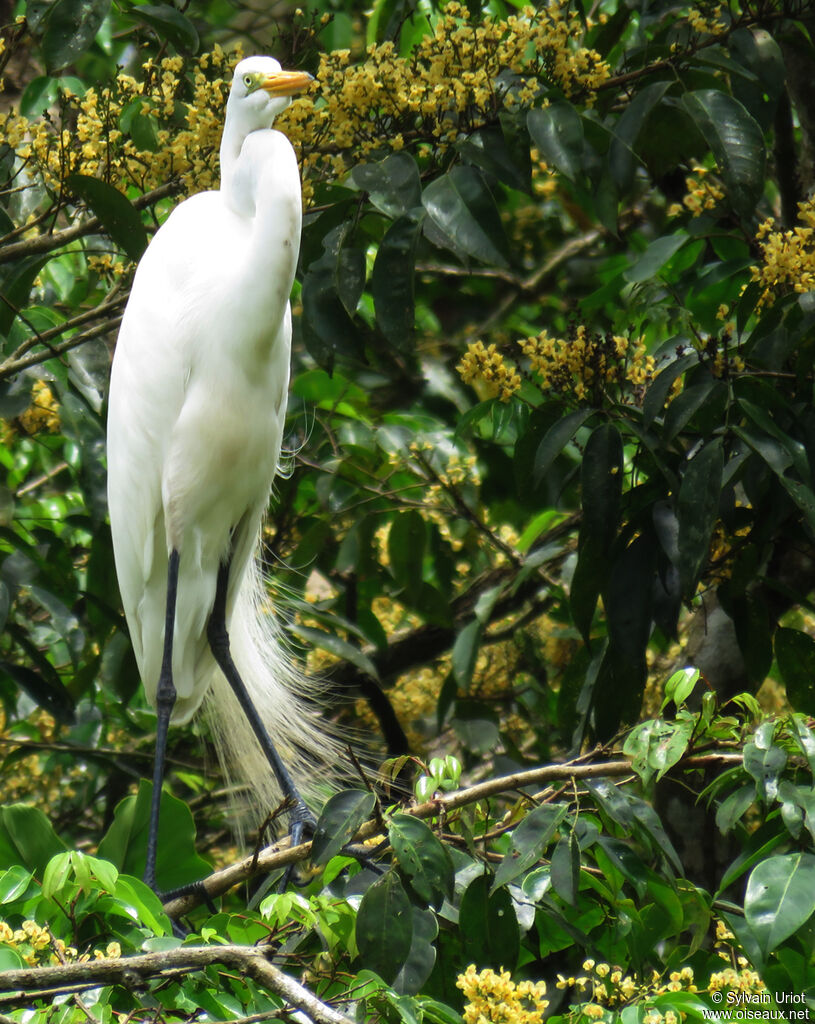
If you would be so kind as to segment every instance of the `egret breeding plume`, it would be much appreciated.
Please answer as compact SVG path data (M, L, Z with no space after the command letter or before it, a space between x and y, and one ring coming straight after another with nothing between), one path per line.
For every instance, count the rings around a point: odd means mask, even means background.
M220 154L221 190L200 193L181 203L157 232L139 264L118 337L111 377L108 422L108 497L117 574L129 629L146 695L158 712L155 767L145 879L154 887L159 804L169 723L186 723L207 699L223 762L250 782L256 799L269 808L283 796L291 799L292 841L297 841L311 816L299 792L314 776L315 766L330 763L337 756L324 728L304 704L310 685L294 665L268 607L257 555L261 526L278 463L287 402L291 330L289 297L297 263L301 225L301 186L295 153L285 136L272 128L274 120L312 80L307 73L284 71L274 58L257 56L238 63L228 99Z

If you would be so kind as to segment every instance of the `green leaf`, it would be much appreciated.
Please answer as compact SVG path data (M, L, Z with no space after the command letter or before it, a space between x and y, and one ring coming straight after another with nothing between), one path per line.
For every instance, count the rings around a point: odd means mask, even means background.
M768 954L798 930L810 917L815 909L815 856L809 853L798 852L768 858L755 867L748 880L744 903L745 916L760 944L763 954Z
M554 891L568 904L576 907L580 869L580 847L574 832L570 832L567 836L563 836L556 845L551 857L551 881Z
M679 357L661 370L647 390L643 403L643 424L646 428L650 427L656 417L662 412L669 393L676 379L689 368L698 364L699 359L696 351Z
M505 268L509 266L509 248L496 203L480 171L470 166L456 165L446 174L427 185L422 196L422 202L432 222L449 241L454 251L460 250L484 263Z
M397 814L392 817L389 827L389 837L399 866L409 877L413 888L420 899L439 907L445 896L452 899L454 878L453 864L449 852L424 822L410 815Z
M331 369L337 353L357 356L361 351L360 332L348 311L349 304L358 301L364 282L364 260L360 279L359 252L347 259L343 254L344 240L351 224L345 222L331 229L322 240L323 254L310 263L303 279L301 296L303 307L302 327L304 340L309 351L320 364Z
M648 115L662 99L672 83L668 80L650 84L639 90L625 108L613 129L613 138L609 147L608 160L612 175L618 187L624 191L632 184L637 164L642 162L636 152L636 143L645 125Z
M815 707L815 641L802 631L780 627L776 631L774 641L775 653L780 673L791 705L796 709L803 712L811 712Z
M731 203L737 212L746 218L752 218L764 186L766 155L763 134L757 122L739 102L725 92L715 89L707 89L686 93L682 98L682 102L714 155Z
M758 785L758 792L766 802L770 803L775 800L781 774L787 765L787 756L784 750L779 746L772 744L765 749L751 741L745 744L743 754L743 763L745 771L753 777Z
M359 164L350 172L350 181L356 188L368 192L371 203L379 210L387 216L394 219L404 217L422 203L420 174L418 167L413 157L404 151L390 155L380 162Z
M624 277L632 283L638 283L649 280L657 275L660 270L664 267L680 248L690 240L690 236L683 231L676 234L658 238L649 245L633 266L625 272Z
M534 460L533 477L537 487L557 457L566 445L574 436L578 429L594 414L595 410L588 408L583 408L575 411L558 420L549 428L539 444Z
M391 569L398 585L404 588L407 602L413 606L419 600L423 583L423 566L427 529L423 518L417 510L410 510L395 514L388 535L388 551Z
M456 148L468 161L477 165L510 187L522 191L529 192L531 172L528 139L525 145L510 146L510 141L517 142L517 137L512 135L510 125L504 120L501 127L489 126L477 129L462 140L456 142Z
M716 825L724 835L730 832L748 809L756 801L756 791L753 783L741 787L730 794L718 807L716 813Z
M410 903L397 873L391 870L367 889L360 904L355 926L356 942L364 966L380 975L388 983L392 983L407 960L411 949L413 934L413 921Z
M623 454L622 439L618 428L610 423L603 423L594 429L586 443L581 468L581 479L583 522L581 532L594 538L601 551L608 550L616 536L619 519L619 512L622 489L622 464Z
M56 0L48 12L46 26L42 41L42 50L48 72L52 74L72 63L90 47L110 8L110 0Z
M379 245L372 272L371 286L377 322L386 338L400 350L409 350L414 328L414 275L416 251L421 231L421 219L416 220L406 217L400 217L391 225Z
M41 879L50 860L65 850L65 845L56 834L47 818L39 809L22 804L13 804L0 807L0 867L7 868L19 865L35 873Z
M31 966L23 959L17 951L5 945L0 945L0 972L11 970L24 969Z
M706 444L690 461L682 478L677 503L677 516L679 525L678 542L678 568L682 592L686 598L692 597L706 561L712 535L718 515L724 460L722 441L718 438Z
M465 945L466 962L475 962L480 966L514 970L520 949L520 934L511 896L505 887L490 886L490 877L484 873L472 880L462 896L459 913L459 930Z
M665 695L660 711L664 709L672 700L678 709L687 699L693 691L701 675L700 670L690 667L677 670L671 675L665 685Z
M198 33L192 21L174 7L168 4L157 5L134 5L126 10L125 15L135 20L140 21L156 30L159 40L168 39L180 52L197 53L199 46L199 38Z
M474 669L483 631L483 625L476 619L472 619L459 633L455 640L452 652L452 666L455 679L461 689L466 689L469 685Z
M574 106L565 100L551 102L546 108L530 110L527 116L527 124L531 137L544 160L571 181L578 182L584 177L584 137L582 121Z
M83 200L88 207L99 219L112 240L123 249L132 260L137 261L147 247L147 234L138 211L123 194L113 187L98 179L84 175L72 174L66 178L66 184L72 192Z
M568 806L560 804L542 804L527 814L512 833L510 847L497 869L492 887L493 892L525 872L542 857L546 848L568 812Z
M16 864L0 872L0 904L12 903L23 897L32 882L33 874L21 865ZM58 858L63 854L57 854Z
M677 397L672 400L665 413L663 427L663 438L666 445L670 443L676 435L680 433L701 409L710 407L716 401L717 393L721 394L726 385L711 375L706 375L701 381L685 388Z
M311 860L317 866L325 864L353 839L362 824L370 817L376 802L375 795L367 790L359 790L353 789L333 794L324 806L316 827L312 843Z
M7 335L16 319L18 312L29 305L31 290L36 277L47 263L50 257L42 257L36 256L11 263L0 281L0 293L2 297L0 304L0 334ZM28 391L22 396L24 401L21 411L29 405Z
M433 970L436 960L436 950L434 946L439 930L437 917L433 912L412 906L413 933L411 946L408 956L393 983L393 987L398 993L416 994L422 989ZM431 1020L426 1015L423 1020ZM419 1018L413 1019L419 1024Z
M373 660L352 644L335 635L320 629L293 624L289 627L291 632L310 644L349 662L374 679L378 679L378 673Z
M209 864L199 856L196 849L194 822L188 805L164 790L161 795L156 873L158 885L165 890L173 889L205 877L211 870ZM149 781L141 779L137 796L128 796L116 806L113 821L98 846L98 857L114 865L120 872L139 877L143 875L145 866L152 785Z

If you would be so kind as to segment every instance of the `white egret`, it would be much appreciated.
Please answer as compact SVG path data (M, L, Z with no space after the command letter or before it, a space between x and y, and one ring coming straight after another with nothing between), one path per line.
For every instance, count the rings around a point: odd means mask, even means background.
M303 703L310 685L291 662L274 616L264 606L265 594L255 552L280 453L289 378L291 319L289 300L298 255L301 226L301 181L293 147L272 125L275 118L312 79L307 73L284 71L274 58L257 56L240 61L233 76L220 151L221 187L184 200L157 232L139 264L118 337L111 378L108 421L108 497L117 575L134 649L147 697L157 710L156 759L145 879L154 887L158 818L168 724L187 722L207 698L215 731L227 758L251 784L255 800L270 807L282 795L294 801L291 819L293 841L311 817L298 791L336 759L336 751L319 720Z

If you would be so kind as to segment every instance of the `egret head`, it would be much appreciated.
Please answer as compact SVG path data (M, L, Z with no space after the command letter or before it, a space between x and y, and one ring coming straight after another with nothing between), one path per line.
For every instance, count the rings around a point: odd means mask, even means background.
M257 130L271 127L275 117L290 105L292 96L305 90L312 80L312 76L305 72L283 70L276 59L266 56L253 56L243 60L236 66L227 106L227 117L237 119L244 134Z

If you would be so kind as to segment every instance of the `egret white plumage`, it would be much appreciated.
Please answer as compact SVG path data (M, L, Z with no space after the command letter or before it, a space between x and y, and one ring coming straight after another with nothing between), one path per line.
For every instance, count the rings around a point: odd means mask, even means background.
M207 697L214 713L210 717L227 758L267 804L283 795L295 801L291 816L293 839L298 838L310 816L297 788L307 786L315 764L328 764L337 756L323 726L302 700L310 688L285 648L276 619L267 607L256 551L281 448L289 375L291 320L289 297L297 263L301 225L301 181L293 147L272 125L275 118L312 79L307 73L286 71L271 57L251 57L237 64L228 100L220 153L221 190L200 193L181 203L157 232L139 264L121 326L112 368L108 420L108 496L117 575L134 650L147 697L157 710L156 757L146 880L155 887L156 836L168 724L188 722Z

